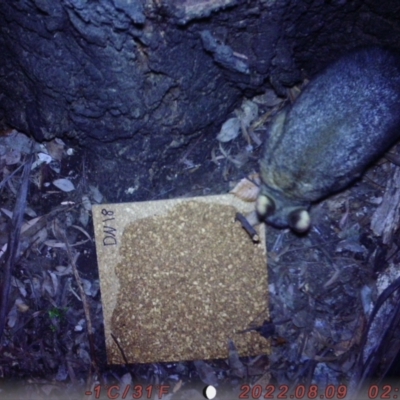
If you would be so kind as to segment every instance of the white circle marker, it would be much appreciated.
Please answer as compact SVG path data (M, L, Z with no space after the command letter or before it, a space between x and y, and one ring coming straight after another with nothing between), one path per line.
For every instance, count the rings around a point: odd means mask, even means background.
M216 388L210 385L206 387L204 391L204 395L206 398L206 399L210 400L214 399L217 393Z

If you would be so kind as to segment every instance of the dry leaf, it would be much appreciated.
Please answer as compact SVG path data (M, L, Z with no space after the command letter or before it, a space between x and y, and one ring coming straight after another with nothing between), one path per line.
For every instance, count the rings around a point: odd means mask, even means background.
M59 286L58 282L58 278L56 274L50 271L47 271L49 275L45 277L43 284L43 289L47 291L51 297L55 296L58 290Z
M66 249L66 247L65 243L59 242L60 241L49 239L51 240L47 240L43 243L49 247L53 247Z
M241 168L247 161L249 157L249 154L247 150L244 151L240 153L235 156L230 156L229 151L226 151L221 144L220 142L219 144L219 149L224 157L232 163L238 168Z
M75 326L74 331L78 332L82 332L84 328L85 323L85 319L81 318Z
M19 151L15 150L11 150L5 155L5 159L6 165L14 165L20 162L21 158L21 154Z
M266 90L264 94L257 96L253 98L253 101L259 104L263 105L267 107L273 107L280 104L284 99L278 97L274 91L275 90L269 89L267 90Z
M239 134L240 129L241 125L239 119L237 118L230 118L223 124L219 133L217 136L217 140L221 142L228 142L236 138Z
M87 226L87 225L89 221L90 215L88 211L86 209L82 208L80 209L79 218L79 222L80 222L82 226Z
M38 166L44 163L47 164L48 164L52 161L52 157L45 153L41 152L37 154L37 158L36 160L32 165L32 170L36 168Z
M257 118L258 114L258 105L254 102L250 100L245 100L242 104L240 110L236 111L237 116L238 116L245 127L247 127Z
M244 201L251 202L256 201L259 193L259 189L260 181L258 174L252 174L248 177L244 178L229 192Z
M28 205L25 209L25 214L32 218L33 218L37 217L37 213L30 207Z
M46 226L34 234L31 239L32 245L32 249L36 251L38 251L39 247L47 240L48 234Z
M69 192L75 190L75 188L73 184L70 180L63 178L62 179L58 179L53 181L53 183L56 187L65 192Z
M69 227L79 230L81 232L91 241L92 239L88 232L86 231L81 227L77 225L72 225Z
M24 313L28 311L29 309L29 305L26 304L22 299L18 298L17 298L15 302L15 304L17 307L18 311Z
M97 187L90 185L89 184L89 188L91 193L91 197L95 203L96 203L100 204L103 200L103 196Z
M19 132L15 130L9 131L5 138L5 144L10 148L19 152L26 154L30 153L31 150L32 140L24 134Z
M83 208L87 211L91 211L92 206L89 198L87 195L83 195L85 196L82 196L82 204Z
M247 370L243 363L241 361L238 354L237 349L233 341L229 339L228 343L229 353L229 364L231 369L231 373L235 376L241 378L243 378L246 374Z
M18 278L13 277L12 276L11 281L13 287L17 287L20 293L23 297L26 297L27 295L27 291L26 291L24 283L19 280Z
M201 360L197 360L199 361L194 361L194 365L199 376L199 377L205 384L210 385L216 386L218 385L218 381L214 370L210 365L205 362Z
M0 258L4 255L7 249L7 243L5 243L0 250Z
M73 274L72 273L72 268L69 264L68 266L58 266L54 269L56 269L56 271L55 273L60 276L69 275Z
M9 328L13 328L16 324L18 317L18 312L16 306L14 305L11 309L7 316L8 321L7 324Z
M61 161L63 154L65 145L63 141L57 138L49 142L47 142L46 146L47 150L52 158L56 160Z
M41 220L42 216L38 217L37 217L23 223L22 227L21 228L21 233L23 233L29 229L30 228L34 226L37 222Z
M13 214L12 211L10 211L4 208L1 208L1 210L5 215L11 219Z

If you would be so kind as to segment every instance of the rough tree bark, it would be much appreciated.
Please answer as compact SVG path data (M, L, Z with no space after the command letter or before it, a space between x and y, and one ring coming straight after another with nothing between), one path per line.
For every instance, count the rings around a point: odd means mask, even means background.
M209 1L183 0L97 0L23 0L0 3L0 118L4 125L14 127L40 140L48 140L56 136L74 139L91 151L100 180L107 181L105 190L109 199L116 201L124 198L115 188L125 182L126 186L138 184L133 169L152 170L153 177L161 174L162 167L180 158L189 143L201 135L210 142L221 125L243 96L253 96L271 86L280 94L285 94L285 89L299 82L305 74L311 75L346 49L364 44L377 43L398 47L400 35L400 5L395 0L332 0L293 1L287 0L223 0Z

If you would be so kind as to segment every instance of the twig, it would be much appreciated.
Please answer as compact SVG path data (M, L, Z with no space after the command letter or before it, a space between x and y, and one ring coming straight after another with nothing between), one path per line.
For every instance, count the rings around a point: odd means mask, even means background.
M99 370L96 362L94 341L94 337L91 318L90 313L90 309L80 276L76 264L77 258L79 257L79 253L73 253L69 244L66 236L63 231L62 234L66 247L67 254L72 267L76 282L77 283L84 310L87 326L87 330L89 345L90 355L92 367L89 372L89 375L87 381L87 390L91 389L93 377L93 370L99 376Z
M0 191L4 185L8 182L7 181L11 179L13 175L17 173L24 165L25 164L22 164L18 167L11 173L0 182Z
M122 357L124 360L126 367L129 364L126 356L123 349L119 343L117 339L113 333L111 333L111 336L114 341L116 344L120 352Z
M237 212L235 218L235 220L239 221L241 224L243 228L248 234L251 238L253 242L259 242L260 240L259 236L257 232L247 219L241 213Z
M8 244L5 257L4 272L2 286L0 313L0 344L4 332L8 307L8 303L11 284L11 280L12 272L17 254L20 240L21 229L26 203L29 181L29 177L34 157L34 153L28 155L28 157L24 167L21 179L21 183L17 199L15 205L12 218L10 224L10 228L8 238Z
M353 399L357 398L360 391L366 380L374 371L374 367L376 367L376 353L379 353L384 345L388 342L388 339L384 340L382 337L375 348L369 355L364 363L363 361L366 356L366 347L369 336L371 332L371 328L379 311L384 304L394 293L400 289L400 278L398 278L390 284L379 296L369 317L368 324L364 332L359 346L360 350L358 355L358 359L356 363L355 378L357 386ZM395 312L388 320L388 327L392 324L394 318L398 317Z

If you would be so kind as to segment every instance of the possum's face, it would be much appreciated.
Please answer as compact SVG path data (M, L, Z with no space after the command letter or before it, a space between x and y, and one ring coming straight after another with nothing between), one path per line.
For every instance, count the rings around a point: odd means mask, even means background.
M256 205L256 210L259 220L263 221L277 228L290 228L296 232L303 233L309 230L310 226L310 217L307 210L310 206L310 202L304 194L305 189L309 190L310 188L301 184L296 175L301 175L303 164L297 165L296 164L297 160L289 150L289 146L283 146L279 142L287 133L284 128L289 108L285 108L279 113L270 126L270 136L267 142L264 155L260 160L260 177L262 181L259 194ZM296 165L295 170L296 174L293 171L292 164Z
M298 233L303 233L309 230L311 222L307 207L301 204L293 204L282 196L276 193L272 193L264 186L263 186L256 202L256 211L260 220L278 228L290 228Z

